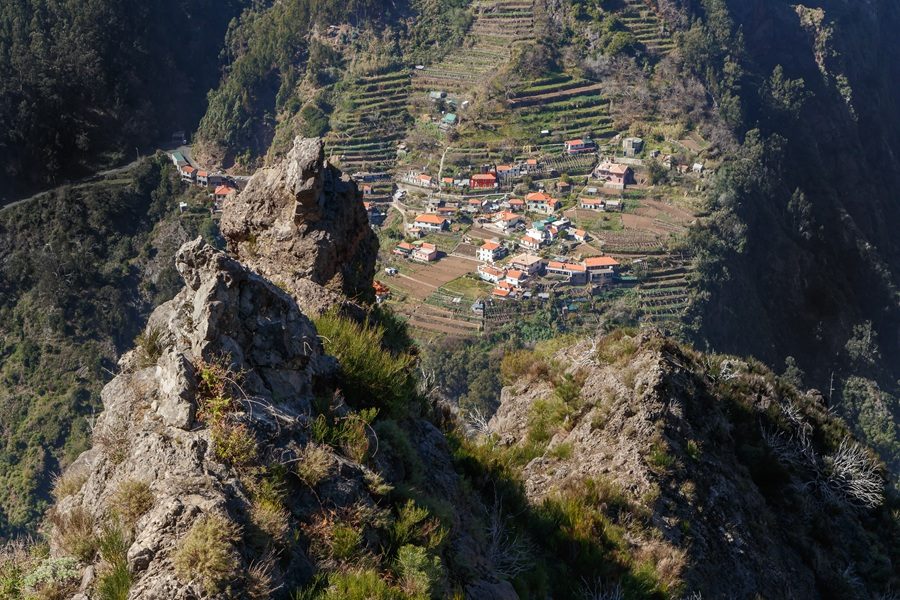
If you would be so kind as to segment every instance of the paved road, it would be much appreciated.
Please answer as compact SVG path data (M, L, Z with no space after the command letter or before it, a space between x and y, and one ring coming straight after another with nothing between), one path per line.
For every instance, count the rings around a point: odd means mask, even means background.
M140 161L148 156L145 155L125 165L101 171L75 181L71 181L53 188L37 193L29 197L17 200L0 207L0 212L29 202L55 192L66 187L76 187L80 185L88 184L108 177L127 172L131 170L138 165ZM164 149L158 149L168 153L175 151L180 151L190 163L192 161L190 146L183 145L176 148Z

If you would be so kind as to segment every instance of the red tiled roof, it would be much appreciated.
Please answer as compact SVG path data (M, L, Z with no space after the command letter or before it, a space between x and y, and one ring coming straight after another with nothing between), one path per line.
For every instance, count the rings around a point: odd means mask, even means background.
M492 182L496 180L496 175L490 173L485 174L480 174L472 175L470 180L477 181L488 181Z
M535 192L527 194L526 198L527 201L544 202L551 201L555 200L551 196L543 192Z
M486 250L495 250L499 248L500 248L500 244L493 242L485 242L481 247L481 249Z
M228 195L237 191L230 186L226 185L219 185L215 190L215 195L219 196L220 195Z
M510 270L506 273L508 278L516 279L516 280L524 278L524 274L522 271L518 270Z
M436 225L443 225L447 220L447 218L432 214L422 214L415 218L415 222L426 223Z
M510 295L511 291L507 289L499 288L494 288L492 292L493 295L502 297L506 297Z

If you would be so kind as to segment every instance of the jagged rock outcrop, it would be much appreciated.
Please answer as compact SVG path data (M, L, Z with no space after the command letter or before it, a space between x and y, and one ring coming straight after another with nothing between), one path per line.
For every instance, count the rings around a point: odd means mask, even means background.
M239 260L291 292L306 313L322 312L331 306L344 304L348 300L366 302L372 299L372 282L378 246L377 238L371 229L354 182L325 160L323 141L317 138L297 138L292 149L279 165L258 171L239 195L225 204L221 224L222 233Z
M315 571L356 566L330 554L330 528L342 518L366 534L356 543L383 549L378 532L388 527L395 507L385 500L385 490L411 480L410 465L416 467L415 483L447 504L446 518L454 521L445 552L466 571L464 586L475 599L488 589L492 598L516 599L512 585L496 577L482 540L484 507L465 493L443 434L428 421L409 419L406 434L393 421L379 444L371 427L363 427L356 443L378 446L370 461L349 459L350 453L314 439L313 398L330 395L338 423L357 423L333 384L338 362L324 353L314 326L285 291L199 239L182 246L175 263L187 286L173 299L154 310L140 346L121 359L121 372L102 390L103 410L93 425L94 447L81 455L62 477L75 483L51 511L48 530L53 556L79 556L84 575L77 600L100 598L98 581L109 571L111 558L103 555L98 541L112 527L128 541L124 558L132 579L128 597L137 600L185 600L199 598L287 598L311 581ZM227 586L213 593L203 576L179 565L178 555L196 526L213 516L221 517L233 539L206 542L224 544L221 551L227 565ZM301 460L315 476L292 471Z
M54 510L56 520L63 523L74 514L88 514L98 531L111 521L110 500L127 481L147 484L153 498L152 507L134 524L134 538L126 557L136 580L129 597L151 600L200 597L198 585L176 578L171 557L178 542L200 515L214 513L230 514L244 524L249 504L248 492L212 449L211 430L196 423L198 363L226 360L232 372L242 373L240 387L245 401L233 416L236 422L250 425L250 433L261 441L300 432L310 409L314 380L331 372L336 363L324 355L312 324L286 293L200 240L186 244L177 255L177 266L187 286L172 300L156 308L147 327L163 350L154 364L142 367L137 350L122 357L122 372L105 387L102 396L104 409L94 425L95 446L72 464L66 475L86 480L78 492L61 500ZM307 561L297 557L303 573L312 570ZM251 561L246 557L238 573L246 573ZM50 536L59 551L59 536Z
M516 447L538 438L538 428L550 429L545 450L522 469L526 495L532 506L554 498L573 498L586 489L600 489L608 519L624 529L631 555L651 560L661 581L681 581L705 598L788 598L867 597L883 586L892 568L890 530L879 531L878 510L863 507L828 482L840 439L849 434L845 425L827 412L820 394L796 391L757 363L696 354L653 332L631 338L586 340L557 352L546 377L527 375L503 390L500 407L488 425L502 446ZM882 488L882 477L869 473Z

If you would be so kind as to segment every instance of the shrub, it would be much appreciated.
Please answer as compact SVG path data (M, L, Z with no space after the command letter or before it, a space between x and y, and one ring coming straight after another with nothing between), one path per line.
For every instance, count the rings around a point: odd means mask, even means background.
M127 552L130 544L121 528L117 526L111 526L104 529L98 541L100 554L106 564L99 574L97 589L99 600L127 600L132 582L132 576L129 570L127 560Z
M30 568L33 560L27 544L22 541L11 541L0 545L0 598L6 599L21 598L24 586L24 579ZM74 564L74 559L67 559L72 561Z
M413 357L405 353L393 354L383 347L384 328L367 323L360 324L331 312L321 316L314 322L326 352L336 357L340 364L340 379L343 390L350 402L356 406L384 406L391 415L400 417L410 413L410 404L415 398L416 384L412 368L414 363Z
M240 468L257 462L257 442L246 425L221 422L213 425L211 429L211 437L216 458L229 466Z
M430 597L434 595L442 576L442 570L440 558L436 556L432 556L422 547L411 545L404 545L397 551L396 570L399 577L400 585L404 592L414 597Z
M210 425L222 422L228 414L237 410L238 406L233 397L231 390L232 383L240 376L231 372L224 359L212 361L199 360L194 366L198 381L197 394L197 418L200 422Z
M66 514L55 510L49 514L50 521L56 530L57 537L63 550L68 554L86 563L91 562L96 554L97 548L97 539L93 532L94 522L93 518L88 511L81 507L76 507Z
M313 488L327 476L333 462L332 456L328 449L318 444L309 442L301 451L295 466L295 470L300 479Z
M403 546L415 543L430 549L438 547L443 541L446 535L446 531L435 518L430 518L430 513L426 508L416 507L414 500L408 500L404 505L400 506L396 517L389 525L387 531L387 554L392 555Z
M267 498L254 499L251 509L251 519L254 525L269 538L276 543L281 544L286 540L290 529L290 514L280 503Z
M332 558L341 561L347 561L352 559L359 552L362 542L362 531L358 528L348 523L338 523L334 525L331 533L330 548Z
M143 368L154 366L162 355L165 348L163 331L160 327L148 326L146 330L137 336L135 340L136 352L136 359L138 368Z
M236 524L224 516L216 514L210 514L200 517L181 541L173 557L176 575L184 582L198 582L209 595L219 594L236 575L238 559L233 543L239 538L239 529Z
M556 397L545 399L538 399L532 405L528 419L528 440L537 443L545 443L551 438L555 430L560 427L566 418L570 415L570 410L563 401Z
M130 528L153 506L154 496L147 483L136 479L130 479L122 482L109 500L109 508L122 519L124 524Z
M17 592L26 591L26 598L39 598L43 599L64 598L70 597L75 590L80 574L76 559L69 557L61 558L46 558L37 567L21 580L22 587ZM2 598L19 598L19 594L7 596L5 594Z
M516 350L511 352L507 352L501 361L500 367L501 379L504 385L510 385L514 383L526 374L532 379L536 379L545 378L549 373L549 369L544 359L538 356L535 352L528 350Z
M596 356L597 361L602 364L615 364L625 361L634 355L638 348L638 342L634 331L627 329L618 329L600 338L597 343Z
M661 443L654 443L647 458L648 462L651 466L664 471L668 469L674 465L675 461L674 457L668 453L667 448Z
M377 571L371 569L353 572L335 573L329 576L328 582L329 584L323 596L323 600L397 600L397 596L383 579Z
M83 474L68 473L64 473L59 475L54 479L53 484L52 495L57 502L80 491L87 479L87 476Z
M127 457L130 450L130 444L127 433L127 426L121 422L115 422L108 424L94 433L94 438L95 444L101 448L112 463L118 465Z
M573 445L569 441L555 446L549 450L549 456L560 460L566 460L570 459L573 453Z
M318 443L326 443L341 450L345 456L357 462L364 462L367 456L369 448L368 428L377 415L378 410L373 407L332 420L321 414L312 422L311 431L313 440Z

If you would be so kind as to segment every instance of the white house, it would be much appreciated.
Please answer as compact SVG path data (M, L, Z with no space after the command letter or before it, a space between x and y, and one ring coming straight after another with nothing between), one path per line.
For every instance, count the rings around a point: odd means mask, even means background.
M543 260L538 256L526 253L523 253L511 259L509 264L511 268L522 271L528 275L534 275L540 273L543 267Z
M437 259L438 252L436 247L434 244L422 242L412 251L411 258L414 260L421 262L430 262Z
M413 227L429 231L443 231L449 228L450 221L445 217L439 215L426 213L417 216L413 224Z
M495 241L487 241L477 251L477 258L483 262L492 263L501 258L505 255L505 248Z
M477 270L480 278L485 281L496 284L503 280L506 275L506 270L500 269L487 265L480 265Z

